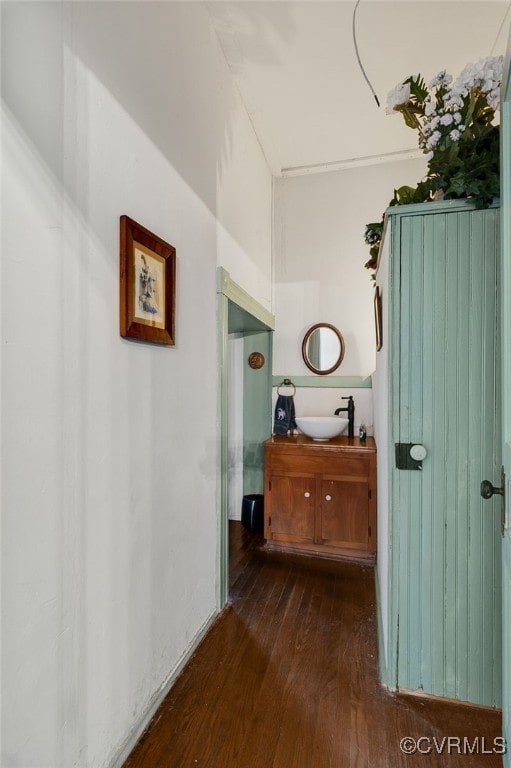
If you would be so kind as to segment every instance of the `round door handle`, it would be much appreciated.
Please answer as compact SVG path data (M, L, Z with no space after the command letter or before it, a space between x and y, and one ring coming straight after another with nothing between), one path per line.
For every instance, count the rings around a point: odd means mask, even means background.
M413 444L410 449L410 457L416 461L421 461L425 459L427 455L427 450L423 445L419 444Z
M331 501L332 497L331 495L326 495L325 498L327 501Z
M481 497L485 499L489 499L495 494L504 496L504 487L499 488L495 487L489 480L484 480L481 482L480 491Z
M310 496L310 492L305 492L304 495L305 498L309 498Z

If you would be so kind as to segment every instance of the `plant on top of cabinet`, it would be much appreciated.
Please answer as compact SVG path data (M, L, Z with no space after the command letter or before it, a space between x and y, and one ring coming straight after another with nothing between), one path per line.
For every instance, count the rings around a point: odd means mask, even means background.
M418 144L428 160L427 174L415 187L403 186L395 190L389 206L426 202L438 199L471 198L478 209L488 207L500 193L499 160L499 125L494 125L495 115L499 108L503 61L503 56L490 56L474 64L468 64L454 82L452 76L442 71L427 85L421 75L411 76L398 85L389 93L387 101L387 114L401 113L407 126L418 132ZM383 228L383 221L366 224L365 241L370 247L370 258L364 267L375 270Z

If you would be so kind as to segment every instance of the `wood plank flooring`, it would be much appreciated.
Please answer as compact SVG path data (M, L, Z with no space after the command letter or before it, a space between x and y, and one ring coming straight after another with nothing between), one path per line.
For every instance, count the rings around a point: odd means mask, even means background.
M230 522L230 554L231 578L230 603L210 630L157 713L151 725L123 768L396 768L419 765L461 767L502 765L501 755L493 753L494 739L501 736L500 712L412 696L389 694L378 681L374 572L371 566L264 552L261 537L246 532L238 522ZM400 741L407 736L419 740L420 752L410 756L400 750Z

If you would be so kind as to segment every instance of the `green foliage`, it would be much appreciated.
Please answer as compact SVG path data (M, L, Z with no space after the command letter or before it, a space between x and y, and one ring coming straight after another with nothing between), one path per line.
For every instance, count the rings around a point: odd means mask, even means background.
M366 243L370 246L370 259L366 262L365 267L374 270L376 267L379 249L383 233L384 222L383 219L379 222L373 222L366 225L364 238Z
M389 203L389 207L400 205L420 203L430 199L430 185L424 181L419 183L416 187L404 186L394 190L394 195L392 199Z
M422 105L429 93L425 82L421 75L419 73L415 78L412 76L405 80L405 84L410 84L410 99L417 105Z
M443 189L445 199L453 199L471 197L476 207L488 207L500 193L500 177L499 126L481 125L472 137L462 137L456 145L440 145L428 164L429 176L437 189Z
M420 74L408 78L388 94L387 113L400 112L407 126L418 131L418 145L428 156L427 174L415 187L403 186L395 189L389 206L423 203L438 199L470 198L478 208L488 207L500 193L500 161L499 126L493 124L499 101L499 91L502 74L503 57L488 57L476 65L468 64L453 85L451 76L442 70L432 81L428 87ZM369 269L375 270L383 231L383 222L367 224L365 240L370 247L370 259L364 265Z

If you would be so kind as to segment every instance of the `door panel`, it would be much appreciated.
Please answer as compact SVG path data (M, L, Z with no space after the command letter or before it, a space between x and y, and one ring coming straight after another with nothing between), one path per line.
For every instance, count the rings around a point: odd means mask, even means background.
M498 501L482 501L479 490L481 479L500 473L500 380L496 297L499 232L499 209L480 211L457 205L423 215L402 215L396 223L400 226L399 327L395 343L398 353L395 441L424 444L428 453L420 471L392 470L397 502L397 536L400 554L398 580L399 639L398 686L492 706L500 704L500 578L501 570Z
M368 484L364 481L336 480L322 480L321 485L321 535L322 543L331 546L362 550L368 550Z
M315 529L316 478L312 475L308 477L287 475L286 476L272 475L271 482L271 540L276 541L302 543L314 541Z

